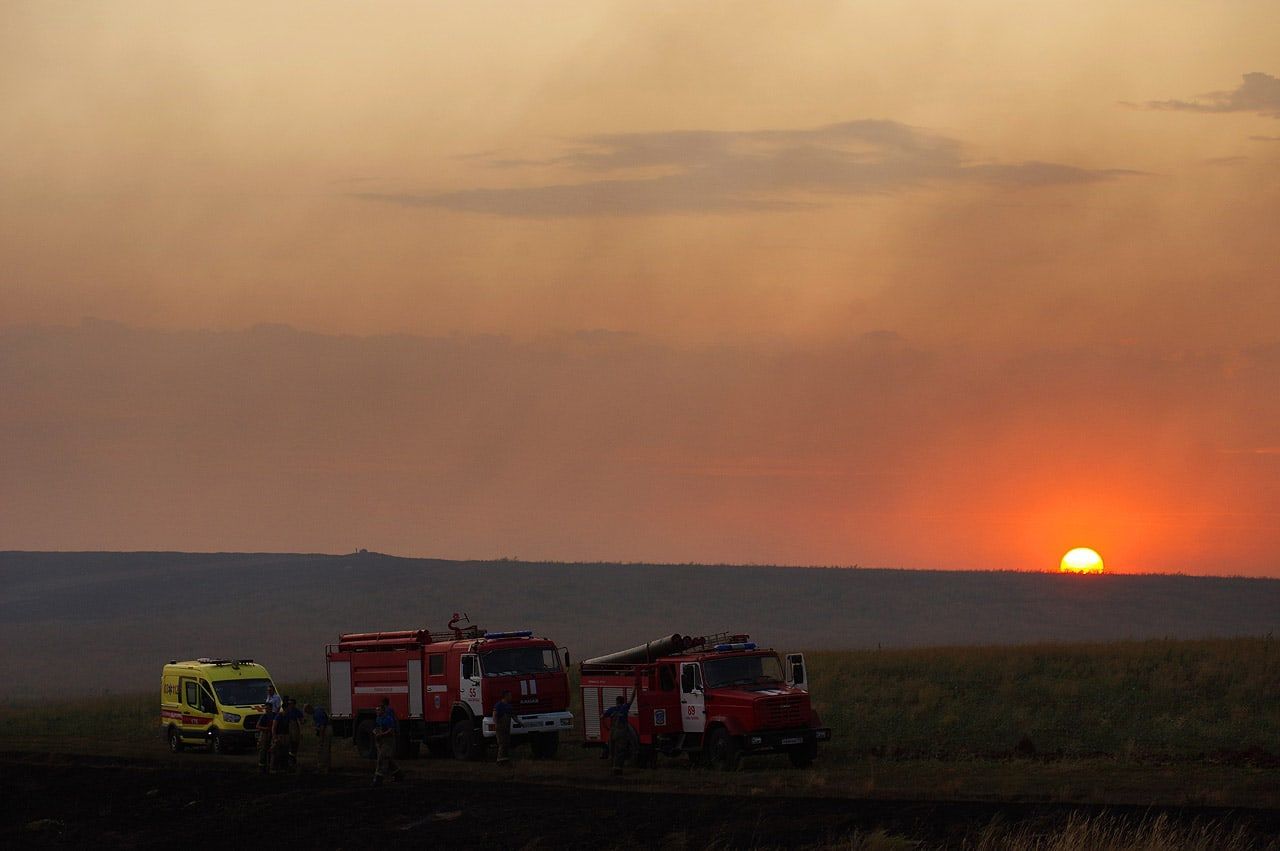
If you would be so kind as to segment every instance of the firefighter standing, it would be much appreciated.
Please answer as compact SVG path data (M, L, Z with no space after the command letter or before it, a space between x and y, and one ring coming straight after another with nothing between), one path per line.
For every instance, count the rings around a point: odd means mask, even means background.
M275 715L271 748L271 771L280 772L286 770L288 765L289 733L290 720L288 714L287 707L282 709Z
M512 697L510 690L504 690L500 700L494 705L493 714L497 743L497 765L509 764L510 738L512 725L521 726L519 720L514 718L514 711L510 701Z
M374 778L374 786L381 785L383 778L389 774L397 781L402 780L402 773L394 758L397 737L396 732L396 721L386 705L378 707L373 734L376 747L377 759Z
M624 763L631 755L636 743L634 730L629 723L629 715L632 701L627 701L622 695L618 695L615 704L603 713L603 718L610 722L610 737L609 748L612 759L614 774L621 774Z
M265 774L269 773L272 750L273 729L276 721L276 714L272 705L268 703L264 708L264 712L259 718L257 727L258 731L258 754L260 773Z
M295 698L288 698L285 715L288 723L287 736L288 766L295 769L298 767L297 757L301 741L301 722L303 718L303 714L297 707Z
M331 729L328 715L323 707L306 704L303 708L304 713L311 715L317 741L317 767L321 774L329 773L331 762Z

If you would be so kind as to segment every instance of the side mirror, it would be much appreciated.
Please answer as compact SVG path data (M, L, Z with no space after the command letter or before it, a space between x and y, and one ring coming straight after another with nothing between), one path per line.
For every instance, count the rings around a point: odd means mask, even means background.
M570 655L570 651L566 648L564 651L564 665L567 670L571 666Z

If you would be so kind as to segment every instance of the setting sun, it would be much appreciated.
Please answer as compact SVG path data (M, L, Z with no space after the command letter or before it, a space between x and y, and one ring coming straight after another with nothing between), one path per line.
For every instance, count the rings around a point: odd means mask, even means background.
M1070 550L1062 558L1060 565L1061 572L1074 573L1102 573L1104 568L1103 561L1099 554L1092 549L1083 547Z

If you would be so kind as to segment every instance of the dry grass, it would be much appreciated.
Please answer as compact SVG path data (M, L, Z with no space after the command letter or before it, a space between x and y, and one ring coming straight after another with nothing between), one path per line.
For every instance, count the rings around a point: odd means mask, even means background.
M977 851L1246 851L1255 847L1243 830L1212 822L1177 823L1164 814L1137 822L1105 814L1090 816L1072 814L1064 828L1046 831L1032 826L1009 825L998 821L988 825L968 847Z

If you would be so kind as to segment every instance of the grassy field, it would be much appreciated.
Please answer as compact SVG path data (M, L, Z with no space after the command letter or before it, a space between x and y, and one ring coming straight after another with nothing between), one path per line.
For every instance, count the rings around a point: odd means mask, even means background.
M1280 757L1280 704L1275 698L1280 676L1280 647L1270 636L1260 638L943 648L809 654L812 686L816 706L835 734L834 748L844 752L889 757L915 756L958 757L979 755L1104 756L1122 759L1202 760Z
M1127 760L1275 761L1280 758L1280 701L1274 700L1280 677L1280 645L1272 637L1185 641L1156 641L808 653L814 703L833 733L832 750L847 755L865 755L885 759L1031 756L1060 758L1105 757ZM157 735L157 695L149 693L87 697L40 703L12 701L0 707L0 738L67 735L132 741ZM323 683L282 683L282 692L306 701L326 702Z
M1280 676L1280 648L1269 638L811 653L809 657L814 700L835 737L813 772L786 772L785 761L759 760L739 777L717 776L716 787L733 793L901 799L1036 801L1107 804L1280 807L1280 704L1274 700ZM0 706L0 748L109 753L119 756L162 753L156 694L128 694ZM578 780L596 754L575 746L571 735L557 762L537 769L552 784ZM684 762L665 761L648 783L706 785ZM323 683L282 683L281 691L302 701L325 701ZM470 770L465 766L432 765L432 773ZM1024 837L1013 845L1040 848Z

